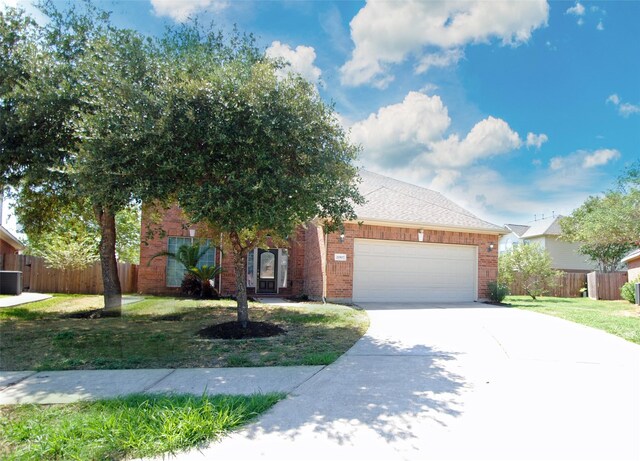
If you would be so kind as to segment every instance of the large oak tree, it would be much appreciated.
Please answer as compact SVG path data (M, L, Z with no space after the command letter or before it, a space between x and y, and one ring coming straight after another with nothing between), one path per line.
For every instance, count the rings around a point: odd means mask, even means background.
M228 41L218 34L203 33L197 26L186 26L166 39L165 48L171 62L177 62L171 99L163 125L166 130L164 136L172 141L162 143L179 151L178 157L184 160L185 181L177 194L178 203L194 223L204 223L224 236L224 249L233 259L236 282L238 320L245 328L249 320L246 287L246 256L253 248L266 246L269 240L283 240L294 233L295 227L315 217L324 221L328 230L338 228L345 219L354 219L353 205L363 200L357 190L357 169L352 165L359 149L350 144L331 107L323 102L312 84L295 74L279 77L281 64L267 59L254 45L250 37L235 35Z
M163 172L174 173L174 168L163 168L164 162L157 157L159 150L154 148L156 125L162 110L163 69L151 43L134 31L115 28L111 25L108 14L92 7L90 3L61 12L49 1L40 6L49 21L40 27L15 10L6 9L0 17L1 56L3 80L0 96L0 182L14 186L18 192L18 204L25 229L40 229L72 204L88 202L100 233L99 251L104 284L105 308L116 314L120 312L121 294L116 261L116 214L136 201L165 196L174 182L162 176Z

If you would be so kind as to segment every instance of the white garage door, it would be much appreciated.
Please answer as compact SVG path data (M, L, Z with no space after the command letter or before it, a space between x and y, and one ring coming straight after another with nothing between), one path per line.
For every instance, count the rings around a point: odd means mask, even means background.
M476 300L477 260L477 247L469 246L356 239L354 253L353 301L358 302L382 302L387 301L410 302L455 302Z

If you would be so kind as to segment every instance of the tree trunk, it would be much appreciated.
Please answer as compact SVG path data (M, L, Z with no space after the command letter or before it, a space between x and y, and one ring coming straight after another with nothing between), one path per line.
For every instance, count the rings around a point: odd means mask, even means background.
M105 311L114 316L121 316L121 311L122 295L118 271L115 247L116 241L116 233L115 214L108 207L95 206L94 209L100 228L101 236L99 247L99 252L101 264L104 290L104 297Z
M247 328L249 320L248 303L247 299L246 280L245 259L243 253L239 252L234 249L233 253L234 267L236 279L236 287L237 309L238 322L241 323L243 328Z

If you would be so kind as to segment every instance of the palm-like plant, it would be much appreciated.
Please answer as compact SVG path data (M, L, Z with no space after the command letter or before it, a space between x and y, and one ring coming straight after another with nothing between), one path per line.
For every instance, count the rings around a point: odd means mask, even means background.
M213 292L211 285L211 281L224 270L221 267L213 265L204 265L201 267L193 267L189 269L189 273L196 278L200 282L201 288L200 294L201 298L212 298Z
M221 269L214 265L210 266L204 265L200 268L197 267L202 258L212 247L212 245L195 242L189 245L187 244L179 246L176 252L163 251L155 254L150 259L147 265L150 265L153 260L158 257L167 257L173 259L183 265L187 272L184 277L181 286L181 290L184 295L191 296L195 296L199 295L203 298L209 298L213 295L210 280L220 273ZM217 270L214 274L214 269Z
M180 263L188 270L193 267L197 267L200 260L212 247L208 244L201 245L198 241L189 245L181 245L175 253L167 251L159 252L152 256L147 265L149 265L155 258L165 256L173 259Z

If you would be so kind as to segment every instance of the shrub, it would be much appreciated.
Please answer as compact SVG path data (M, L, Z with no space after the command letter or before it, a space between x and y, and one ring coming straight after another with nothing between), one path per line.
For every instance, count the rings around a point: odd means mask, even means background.
M509 293L509 289L507 285L500 283L496 281L490 281L488 284L489 295L489 299L494 302L501 303L504 299Z
M635 294L635 284L640 282L640 276L634 280L630 282L625 283L621 288L621 297L634 305L636 303Z
M535 300L539 296L544 294L557 283L557 277L563 273L555 270L551 267L552 261L549 253L538 244L529 244L527 245L519 245L511 250L499 256L499 269L498 280L508 284L515 283L523 288L525 292Z

